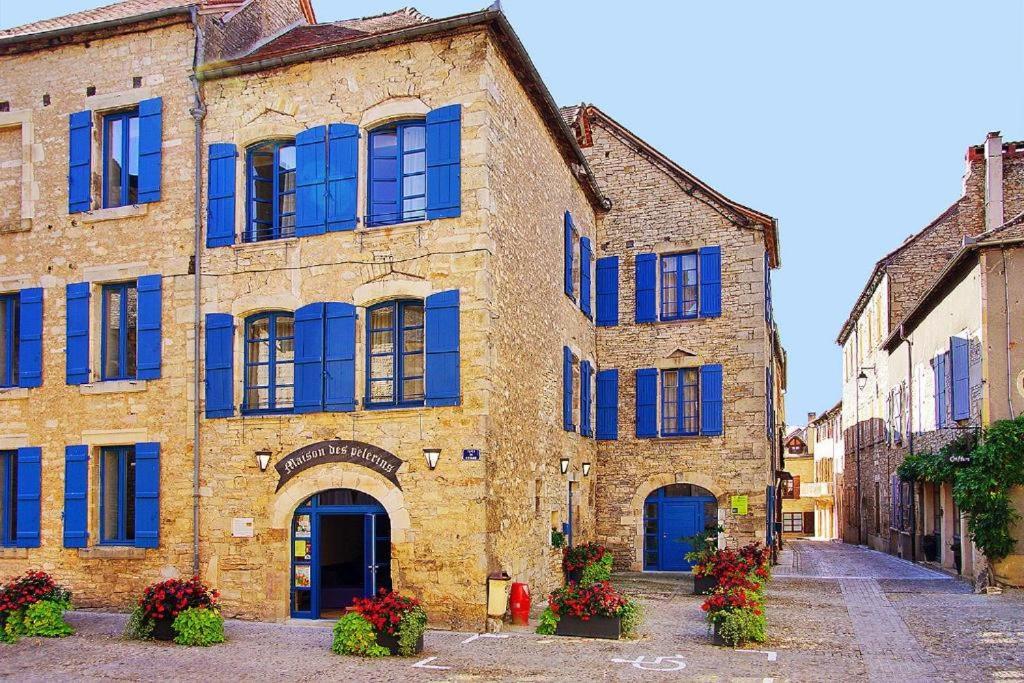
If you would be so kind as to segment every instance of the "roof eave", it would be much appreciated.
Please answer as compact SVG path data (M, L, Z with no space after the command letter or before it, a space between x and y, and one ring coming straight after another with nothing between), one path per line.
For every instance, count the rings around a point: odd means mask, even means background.
M0 38L0 48L35 41L47 41L57 38L79 34L116 28L179 15L190 16L192 6L197 3L191 3L176 7L168 8L122 18L67 27L45 31Z

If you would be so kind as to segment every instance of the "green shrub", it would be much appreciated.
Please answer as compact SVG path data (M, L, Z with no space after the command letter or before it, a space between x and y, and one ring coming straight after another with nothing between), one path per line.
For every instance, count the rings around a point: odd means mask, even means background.
M611 553L605 552L599 560L585 566L582 571L580 581L581 585L586 586L596 582L605 581L610 580L613 561L613 557Z
M0 629L0 642L13 643L26 634L24 619L25 608L3 612L5 617L3 629Z
M63 600L42 600L31 605L24 611L23 622L25 635L44 637L64 637L72 634L74 629L63 619L67 603Z
M372 624L363 616L354 612L350 612L338 620L333 630L333 640L331 649L335 654L374 657L385 657L390 655L390 650L376 643L376 634Z
M129 617L126 623L122 634L124 638L131 640L151 640L154 626L153 621L146 616L143 606L136 606Z
M543 635L554 635L556 630L559 619L558 615L549 607L547 607L542 614L537 628L536 633Z
M423 608L417 607L405 612L400 619L397 631L398 652L399 656L410 656L416 654L416 647L425 630L427 622L427 616Z
M211 645L225 642L223 625L224 621L218 609L201 608L188 608L179 613L172 624L175 634L174 642L181 645L206 647Z
M765 642L767 627L766 617L762 611L760 615L749 609L738 609L721 612L714 621L718 626L719 636L728 644L734 647L750 642Z
M640 604L634 600L629 600L620 610L621 635L626 638L634 638L638 637L638 630L643 617L643 610Z

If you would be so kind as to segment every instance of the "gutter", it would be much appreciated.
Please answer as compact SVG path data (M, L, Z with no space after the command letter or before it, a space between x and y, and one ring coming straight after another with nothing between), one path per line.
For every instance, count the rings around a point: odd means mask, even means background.
M49 41L56 38L60 38L88 32L121 27L152 20L176 16L192 16L194 5L183 5L178 7L168 8L122 18L33 33L0 38L0 48L21 43L36 41ZM48 44L46 48L52 47Z

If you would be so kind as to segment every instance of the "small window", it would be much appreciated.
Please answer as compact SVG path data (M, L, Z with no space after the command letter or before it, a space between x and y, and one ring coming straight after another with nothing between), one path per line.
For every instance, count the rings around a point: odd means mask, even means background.
M696 251L689 253L661 256L661 320L673 320L698 317L698 260Z
M137 109L103 116L103 207L117 207L138 203L139 171L139 117Z
M294 403L294 318L292 313L262 313L246 320L245 355L244 410L251 413L268 412L286 412L292 410Z
M369 188L367 225L374 226L421 220L425 220L427 200L426 173L426 127L424 121L407 121L390 125L371 132L369 138Z
M100 455L100 543L116 545L133 545L135 537L135 450L133 446L102 447Z
M422 405L424 398L424 316L422 301L394 301L374 306L370 309L369 316L367 350L367 406L383 406Z
M18 294L0 294L0 387L10 387L17 386L19 377L18 378L19 302Z
M787 513L783 513L783 532L790 533L803 533L803 517L802 513Z
M122 380L135 378L137 371L137 315L138 303L136 282L103 285L102 293L102 327L103 331L101 353L101 380Z
M663 370L662 375L662 436L695 435L699 433L699 371L695 368L673 370Z
M17 451L0 451L0 546L7 547L14 547L16 543L17 493Z
M295 236L296 208L296 151L293 139L264 142L249 148L247 158L247 190L248 194L247 227L244 241L252 242L291 237Z

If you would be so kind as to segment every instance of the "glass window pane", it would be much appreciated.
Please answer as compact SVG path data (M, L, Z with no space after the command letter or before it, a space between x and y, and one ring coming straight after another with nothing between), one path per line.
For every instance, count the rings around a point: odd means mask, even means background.
M393 383L387 380L383 381L375 381L370 382L370 398L371 402L388 402L393 401L394 397L393 390Z
M418 126L406 126L404 130L403 147L405 151L424 149L425 145L425 126Z
M423 349L424 332L421 327L416 329L406 330L403 333L403 351L408 352L421 352Z
M294 381L294 367L293 363L279 363L276 365L275 380L279 388L283 385L292 385Z
M8 346L13 340L13 336L9 327L8 313L10 308L10 298L0 298L0 386L13 384L12 378L6 373L8 355L7 352ZM0 477L0 485L4 479Z
M124 377L135 377L137 373L137 311L138 307L137 294L137 289L134 284L126 288L126 318L124 322L125 330L125 352Z
M247 361L251 363L265 363L269 362L269 342L265 341L247 342Z
M269 389L257 387L250 384L246 394L246 407L249 409L260 409L267 408L269 403Z
M296 195L292 192L281 194L279 204L279 214L291 214L296 212ZM282 227L286 217L282 215ZM294 175L290 175L289 178L294 179Z
M119 457L116 449L103 449L101 453L101 497L103 509L101 518L102 524L101 540L106 541L117 540L118 532L119 472Z
M422 304L406 304L403 308L403 326L407 328L412 327L422 327L424 321L423 316L423 308Z
M278 164L279 172L286 173L296 170L296 149L293 143L280 146L278 153L279 159Z
M393 325L393 316L394 306L388 306L374 309L371 314L371 329L377 330L382 329L390 329Z
M389 354L384 356L375 356L371 357L371 378L378 379L393 378L394 358Z
M371 137L371 144L373 152L377 154L397 153L397 131L381 131L374 133Z
M403 181L403 196L408 197L416 195L423 195L425 192L425 185L426 175L414 175L405 177Z
M272 152L268 151L266 146L260 148L260 151L253 152L251 156L251 161L253 176L269 180L273 178L274 168L274 161Z
M128 205L138 203L139 166L139 120L137 115L128 118L128 152L127 167L128 175L127 180L128 184L127 201Z
M294 337L294 318L290 315L278 315L276 318L276 335L279 337Z
M135 506L136 484L136 466L134 448L131 448L126 451L124 456L127 460L126 466L125 489L123 500L124 506L124 539L128 541L133 541L135 537Z
M119 118L111 118L106 120L105 141L106 156L105 165L105 176L106 206L121 206L122 181L123 129L123 120Z
M266 317L262 317L253 320L249 322L247 337L250 339L267 339L269 336L269 319Z
M122 294L121 288L104 288L104 300L105 321L104 325L105 353L103 371L103 376L109 378L118 377L120 373L121 362L120 351L121 307Z
M382 353L393 353L392 330L385 330L387 331L371 332L371 353L377 354Z
M407 175L420 173L424 172L426 167L425 158L425 152L420 151L405 155L403 162L403 173Z
M403 401L418 401L424 399L424 382L422 377L403 380Z
M289 408L293 407L294 397L293 387L279 387L276 389L275 400L275 408Z
M403 376L408 377L419 377L423 375L424 363L424 358L422 354L412 354L403 356Z

